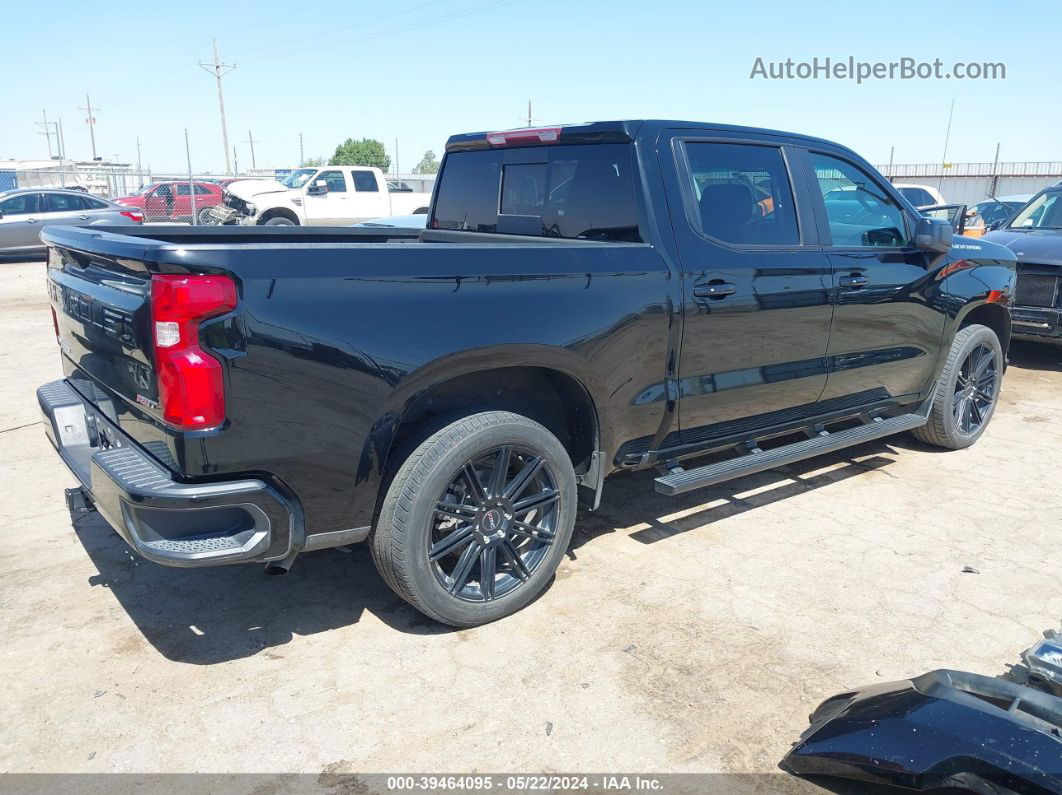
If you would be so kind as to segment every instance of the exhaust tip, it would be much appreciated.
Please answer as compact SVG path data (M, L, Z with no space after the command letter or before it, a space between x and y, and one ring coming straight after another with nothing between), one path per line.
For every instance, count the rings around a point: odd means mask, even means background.
M265 574L271 576L279 576L288 573L296 557L296 553L293 552L284 558L279 560L269 562L265 567Z

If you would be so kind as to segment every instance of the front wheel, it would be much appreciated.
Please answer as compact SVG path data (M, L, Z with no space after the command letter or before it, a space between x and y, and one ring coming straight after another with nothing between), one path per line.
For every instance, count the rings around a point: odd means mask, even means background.
M400 597L433 619L459 627L474 626L501 618L521 609L543 591L563 557L573 532L576 509L575 475L569 455L557 438L539 423L510 412L492 411L473 414L442 428L420 444L402 463L388 490L371 542L373 558L383 578Z
M973 445L985 430L994 412L1000 392L1004 365L1004 358L1001 343L993 330L983 325L973 324L963 328L956 334L934 393L932 409L927 424L911 432L920 440L928 444L947 449L961 449Z
M289 226L297 225L292 220L284 216L276 216L265 221L263 225L280 226L280 225Z

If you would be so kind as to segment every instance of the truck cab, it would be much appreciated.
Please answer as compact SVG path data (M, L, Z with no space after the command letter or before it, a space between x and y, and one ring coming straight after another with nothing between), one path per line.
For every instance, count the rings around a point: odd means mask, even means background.
M364 166L325 166L296 169L281 181L244 180L231 183L225 192L224 206L213 215L216 223L254 225L299 225L322 226L348 225L383 216L426 213L430 199L430 194L410 191L391 191L383 173L379 168Z

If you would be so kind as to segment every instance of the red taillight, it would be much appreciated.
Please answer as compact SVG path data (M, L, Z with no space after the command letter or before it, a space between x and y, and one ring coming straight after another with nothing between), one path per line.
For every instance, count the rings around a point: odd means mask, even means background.
M487 142L493 146L502 146L526 143L556 143L559 139L562 127L546 127L544 128L524 128L507 131L491 132L486 134Z
M202 349L199 344L199 325L204 320L230 311L236 307L237 296L234 282L229 277L212 275L154 275L151 286L151 303L154 326L154 346L160 403L165 421L174 427L184 430L198 430L218 426L225 420L225 402L223 372L220 362Z
M121 215L126 217L136 223L142 223L144 219L143 213L137 210L131 210L129 211L120 211Z

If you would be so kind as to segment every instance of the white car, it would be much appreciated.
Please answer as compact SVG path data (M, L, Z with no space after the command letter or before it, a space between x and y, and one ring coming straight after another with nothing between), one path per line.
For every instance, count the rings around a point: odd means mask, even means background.
M232 183L226 188L223 206L214 209L213 216L216 223L236 223L252 225L347 225L384 216L427 213L430 197L429 193L406 191L390 191L384 173L378 168L362 166L327 166L296 169L282 181L243 180Z
M942 194L935 188L929 185L921 184L894 183L894 187L917 208L947 204Z

